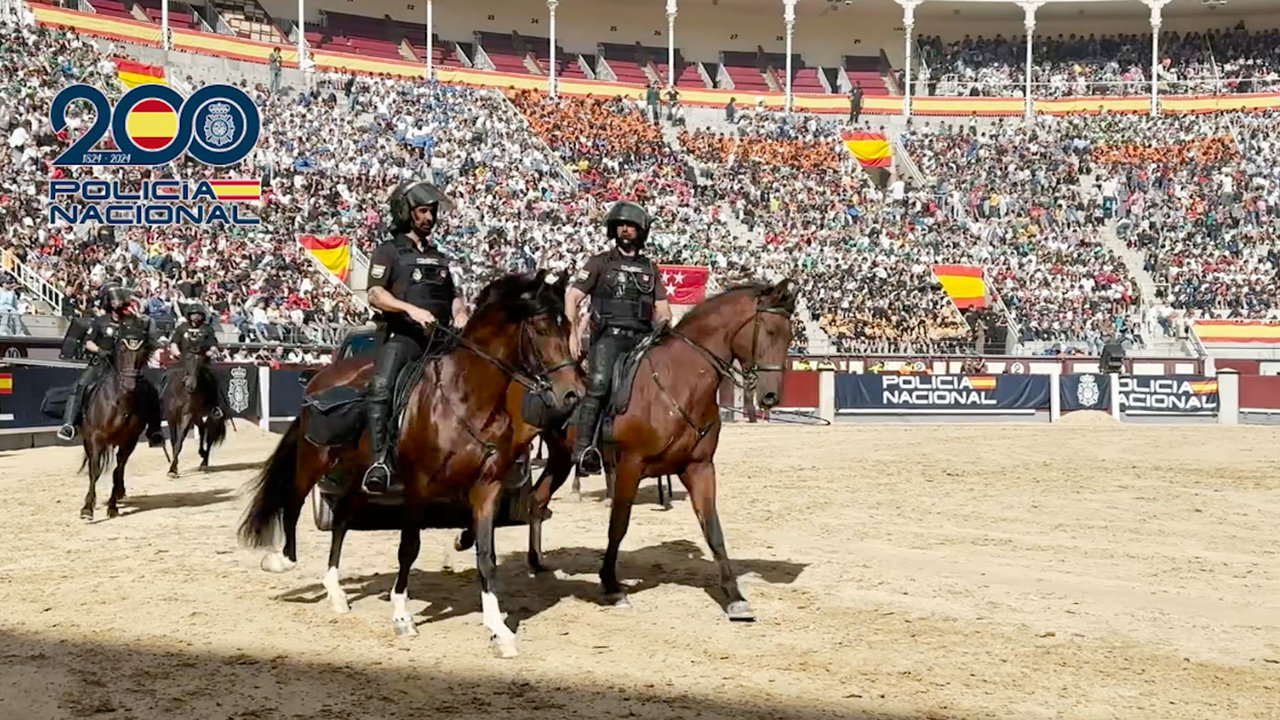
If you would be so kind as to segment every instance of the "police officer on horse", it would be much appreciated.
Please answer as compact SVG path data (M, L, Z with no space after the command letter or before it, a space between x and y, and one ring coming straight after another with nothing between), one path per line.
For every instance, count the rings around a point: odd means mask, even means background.
M64 423L57 434L58 439L69 441L75 438L77 430L76 426L88 389L92 387L109 372L109 363L113 357L116 341L124 324L131 322L142 325L153 338L155 334L151 319L135 315L132 294L125 288L113 285L104 287L100 295L102 314L95 317L84 339L84 347L91 354L88 365L79 378L64 411ZM140 378L138 391L149 396L143 406L148 408L146 435L151 448L163 446L158 398L155 388L144 378Z
M608 237L616 244L612 250L593 256L577 274L566 294L566 313L572 329L571 338L578 338L578 308L584 297L591 296L592 341L588 358L589 372L587 392L578 410L573 457L580 475L590 475L602 471L602 459L593 442L597 424L609 393L615 363L656 327L669 323L672 317L657 265L642 253L650 228L650 216L641 206L630 202L618 202L608 212L605 222ZM570 348L576 360L581 352L580 344L573 342Z
M388 462L397 433L392 414L393 391L401 370L432 348L435 324L442 323L460 328L467 322L465 304L455 287L446 257L430 241L442 213L452 208L452 203L435 185L419 180L400 183L389 198L392 238L378 246L371 257L368 284L368 303L382 312L384 341L376 358L366 398L371 449L371 464L362 481L363 490L370 493L384 493L393 485L393 474Z
M210 354L218 345L216 334L211 326L207 324L207 311L203 304L197 301L187 304L184 314L187 319L175 328L170 339L170 352L176 359L185 353L202 354ZM198 378L196 388L202 385L211 396L207 398L210 409L210 419L217 420L227 416L229 412L224 398L210 367L206 364L201 366L202 377Z

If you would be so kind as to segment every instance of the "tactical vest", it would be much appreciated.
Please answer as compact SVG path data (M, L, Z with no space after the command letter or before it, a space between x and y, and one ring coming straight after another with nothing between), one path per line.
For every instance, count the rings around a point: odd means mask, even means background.
M107 320L99 324L94 335L93 340L102 352L109 354L114 352L117 339L120 335L121 329L120 325L111 320Z
M450 325L452 317L452 304L455 297L455 292L446 258L435 250L420 252L406 239L397 244L397 257L391 272L391 282L388 289L393 296L402 301L431 312L441 324ZM388 315L388 326L392 331L403 334L418 333L422 330L401 313L393 313Z
M592 308L596 327L600 329L615 328L642 331L647 331L651 329L658 276L657 269L649 259L641 257L630 258L611 253L607 256L596 287L592 295Z
M207 326L193 327L188 325L177 341L179 348L183 353L192 352L202 352L207 349L208 343L207 339L208 333Z

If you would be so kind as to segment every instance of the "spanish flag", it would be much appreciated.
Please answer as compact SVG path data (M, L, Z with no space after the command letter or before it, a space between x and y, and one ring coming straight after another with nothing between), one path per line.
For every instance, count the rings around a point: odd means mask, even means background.
M207 181L217 199L221 202L240 201L258 201L261 196L261 185L259 180L235 179L237 180L213 180Z
M1215 394L1219 391L1217 379L1204 379L1206 380L1192 381L1188 383L1194 395L1206 395Z
M997 379L993 376L968 376L969 382L973 389L981 391L991 391L996 389Z
M888 140L883 133L873 132L856 131L842 133L842 140L851 153L859 162L863 168L889 168L891 163L891 148Z
M1258 320L1195 320L1193 329L1203 343L1247 343L1280 344L1280 323L1270 323Z
M341 281L345 282L348 276L350 257L350 243L346 237L334 236L319 238L309 235L299 237L299 243L314 256Z
M164 67L160 66L147 65L136 61L122 58L112 58L117 68L118 77L125 86L130 89L144 83L153 83L166 84Z
M962 309L973 307L982 308L986 306L986 293L982 267L976 266L954 265L934 265L932 269L934 274L956 306Z
M12 374L8 373L0 374L0 395L8 395L12 394L13 390Z
M146 99L136 104L128 113L126 120L126 131L130 139L140 148L147 150L158 150L170 145L178 131L178 114L167 102L157 99Z

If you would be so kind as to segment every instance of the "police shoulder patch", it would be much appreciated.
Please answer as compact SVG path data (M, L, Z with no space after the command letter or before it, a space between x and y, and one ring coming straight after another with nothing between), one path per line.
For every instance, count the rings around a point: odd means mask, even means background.
M576 273L575 280L580 281L586 281L589 277L589 271L584 268Z
M382 278L385 274L387 267L383 265L375 264L371 266L371 276L378 279Z

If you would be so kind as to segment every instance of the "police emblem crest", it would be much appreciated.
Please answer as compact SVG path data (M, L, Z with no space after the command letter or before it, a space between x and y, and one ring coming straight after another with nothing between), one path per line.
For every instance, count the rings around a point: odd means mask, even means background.
M1081 377L1077 389L1077 400L1082 407L1093 407L1097 405L1100 399L1100 391L1094 376L1086 374Z
M250 398L248 378L248 370L243 367L233 367L230 371L231 378L228 387L228 399L229 405L233 412L242 413L250 407Z
M421 269L414 269L411 275L413 282L419 282L422 280L423 276Z
M205 142L209 145L215 147L223 147L232 143L235 138L236 127L231 111L231 106L227 103L215 103L209 106L202 130Z

